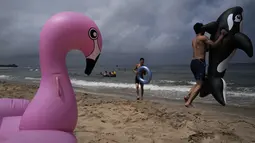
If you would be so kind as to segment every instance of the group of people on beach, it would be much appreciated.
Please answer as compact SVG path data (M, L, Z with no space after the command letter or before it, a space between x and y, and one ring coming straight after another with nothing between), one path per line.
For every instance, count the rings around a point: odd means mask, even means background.
M205 57L208 50L208 48L214 48L223 38L227 33L227 31L223 29L221 31L220 35L216 41L214 42L204 35L205 31L203 28L203 24L201 23L195 23L193 27L194 30L196 35L194 39L192 40L193 56L190 64L190 68L193 74L196 81L196 83L190 90L187 96L184 97L185 102L185 106L188 107L192 106L193 101L199 93L206 75L206 62ZM144 89L144 85L138 79L138 74L137 70L139 67L144 65L144 58L140 58L140 63L136 64L134 69L133 70L136 75L135 78L136 91L137 95L137 100L143 100ZM141 92L141 96L139 96L139 86L140 84ZM142 79L145 74L145 73L142 73Z

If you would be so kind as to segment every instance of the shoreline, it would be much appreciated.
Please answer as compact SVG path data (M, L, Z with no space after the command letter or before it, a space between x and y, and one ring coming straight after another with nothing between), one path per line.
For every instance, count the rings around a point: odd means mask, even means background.
M177 143L184 143L188 142L193 143L220 143L224 142L229 143L248 143L255 142L255 122L254 107L243 107L229 106L223 107L218 105L203 103L195 103L195 108L188 108L184 107L184 103L180 101L168 100L145 99L144 101L137 101L133 98L118 94L108 94L93 92L88 92L83 89L75 89L78 109L78 122L75 130L75 134L79 143L103 143L107 142L128 143L151 143L155 142L166 143L172 142ZM0 82L0 98L6 97L11 98L19 98L32 99L38 88L38 84L29 83L23 84L22 83Z
M135 95L135 86L133 82L128 81L124 80L124 82L115 81L99 79L97 82L97 78L91 77L85 79L78 77L76 79L74 75L70 77L73 87L77 89L83 89L87 91L96 92L106 93L113 94L111 93L118 94L128 95L130 96ZM163 85L157 83L162 80L160 80L156 83L149 84L145 86L145 96L151 98L161 99L162 98L168 100L168 99L173 100L179 100L183 101L183 97L187 94L190 89L192 85L188 84L186 85L180 84L175 84L179 82L173 79L174 84L169 83L168 85L163 84ZM241 106L255 106L255 96L253 87L236 87L228 86L227 92L227 101L228 105ZM0 79L3 80L14 83L22 83L29 84L27 83L37 84L40 82L40 78L36 76L29 75L25 76L21 76L21 77L10 74ZM201 97L196 98L195 103L199 103L218 104L216 100L210 95L204 98L199 98ZM185 82L191 82L186 80Z
M77 92L95 94L104 96L108 95L109 96L121 97L130 100L136 100L136 92L132 93L121 92L123 93L118 92L109 92L109 89L111 89L111 88L107 88L107 91L105 90L98 91L90 90L95 87L87 87L83 88L81 87L77 87L73 86L74 91ZM195 105L201 105L203 106L208 105L217 108L225 108L230 107L237 108L254 109L255 111L255 99L254 102L254 106L253 104L247 105L229 104L228 103L225 107L223 106L222 106L213 99L214 102L203 102L203 99L206 99L204 98L200 98L198 95L194 102ZM150 96L146 96L145 94L145 100L148 100L154 102L162 102L167 104L173 102L179 103L184 105L182 97L181 99L175 99L160 97ZM19 81L5 80L1 80L0 78L0 84L5 83L9 84L35 86L36 86L39 88L40 81L38 82L31 82L23 81L25 82ZM134 90L135 91L135 87ZM113 90L115 91L115 89ZM122 95L123 94L125 95Z

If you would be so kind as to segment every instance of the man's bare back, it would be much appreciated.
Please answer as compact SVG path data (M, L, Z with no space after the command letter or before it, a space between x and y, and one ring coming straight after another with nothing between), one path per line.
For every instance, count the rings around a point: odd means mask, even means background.
M193 59L205 59L206 48L206 44L197 37L199 36L195 37L192 41L193 55Z

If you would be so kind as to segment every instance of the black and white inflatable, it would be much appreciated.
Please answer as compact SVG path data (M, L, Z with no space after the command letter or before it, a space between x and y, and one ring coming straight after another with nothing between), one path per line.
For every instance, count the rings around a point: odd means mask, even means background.
M243 20L243 8L238 6L237 7L233 7L229 9L222 13L216 21L207 24L203 27L205 31L210 37L211 40L214 41L220 36L220 32L223 28L229 32L218 45L214 48L209 48L209 60L208 65L207 76L203 85L200 91L200 97L204 97L210 94L212 94L215 99L222 105L225 106L226 104L226 83L223 78L226 72L228 63L229 61L235 53L237 49L243 50L249 57L253 57L253 46L251 40L245 34L241 33L242 24Z

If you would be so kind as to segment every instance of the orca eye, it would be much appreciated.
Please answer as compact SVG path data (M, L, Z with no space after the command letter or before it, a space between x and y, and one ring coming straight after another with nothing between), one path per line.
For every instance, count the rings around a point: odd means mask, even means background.
M234 21L237 22L241 22L241 15L236 15Z
M97 31L93 28L90 29L88 34L89 34L90 39L94 40L98 39L98 35Z

